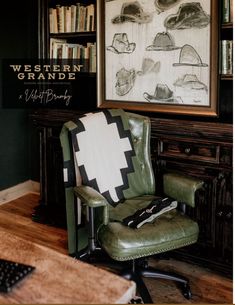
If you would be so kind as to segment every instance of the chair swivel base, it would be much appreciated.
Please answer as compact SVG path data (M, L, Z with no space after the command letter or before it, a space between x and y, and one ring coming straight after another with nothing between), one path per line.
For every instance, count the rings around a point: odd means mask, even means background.
M124 270L120 275L124 277L135 282L137 286L137 290L139 293L144 303L148 303L149 304L153 303L153 301L145 284L142 278L144 277L149 278L159 278L174 281L178 283L183 295L186 299L190 299L192 298L192 294L190 288L188 279L180 275L173 273L161 271L151 267L138 265L134 261L132 267L132 268Z
M173 273L169 272L161 271L155 268L149 267L146 259L140 259L131 261L127 262L123 262L121 263L112 259L101 249L97 248L93 251L89 251L89 247L88 247L77 253L76 258L84 261L90 263L97 265L102 265L111 268L114 272L127 279L131 280L135 282L137 287L137 291L142 299L144 303L150 304L154 303L145 284L142 278L144 277L149 278L156 278L170 280L174 281L178 283L183 295L187 299L192 299L192 294L190 288L188 279L180 275Z

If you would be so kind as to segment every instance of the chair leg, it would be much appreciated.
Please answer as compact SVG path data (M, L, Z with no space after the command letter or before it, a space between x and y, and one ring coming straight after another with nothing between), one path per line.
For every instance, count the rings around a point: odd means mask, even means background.
M190 288L188 279L180 275L174 273L168 272L160 271L156 269L151 267L146 267L148 268L142 268L139 270L140 274L144 277L153 278L158 278L175 281L176 282L180 284L183 296L187 299L191 299L192 298L192 294Z
M153 301L145 284L142 278L141 279L141 274L140 274L137 272L136 272L133 278L133 280L136 284L137 288L137 290L142 299L145 304L153 304Z
M131 280L135 282L136 284L137 291L145 304L153 304L153 301L145 284L142 278L141 279L141 274L137 271L134 272L130 269L128 269L120 273L121 276L129 280Z
M175 281L185 284L188 283L188 279L180 275L173 273L162 271L156 269L151 267L147 267L145 270L145 268L141 269L141 272L142 276L146 277L159 278Z

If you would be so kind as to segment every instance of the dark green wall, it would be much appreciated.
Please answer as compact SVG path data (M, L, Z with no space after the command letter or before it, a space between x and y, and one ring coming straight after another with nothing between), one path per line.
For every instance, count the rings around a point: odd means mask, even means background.
M32 133L29 129L28 114L28 110L12 109L2 109L2 97L0 94L0 191L30 179L32 170L31 163L31 141ZM4 1L4 9L0 9L0 59L9 58L30 58L37 57L37 1L33 0L26 0L22 1ZM0 72L1 79L5 76Z
M30 176L29 159L29 153L28 146L29 148L28 135L28 122L27 115L26 111L12 110L4 110L0 112L0 137L1 141L0 154L0 190L4 189L17 184L24 181L28 180Z

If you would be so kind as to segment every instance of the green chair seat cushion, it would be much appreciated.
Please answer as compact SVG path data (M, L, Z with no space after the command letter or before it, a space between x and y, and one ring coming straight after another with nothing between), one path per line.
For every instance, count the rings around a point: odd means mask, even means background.
M100 242L102 246L113 259L121 261L128 260L151 255L176 249L196 242L197 241L199 229L197 223L195 222L185 215L183 215L177 210L170 211L163 214L151 223L144 224L140 229L133 229L126 226L121 223L121 220L125 217L132 214L138 209L146 207L154 197L152 196L145 196L143 197L138 197L130 200L126 200L124 204L120 204L115 208L110 208L110 223L100 228L98 236Z

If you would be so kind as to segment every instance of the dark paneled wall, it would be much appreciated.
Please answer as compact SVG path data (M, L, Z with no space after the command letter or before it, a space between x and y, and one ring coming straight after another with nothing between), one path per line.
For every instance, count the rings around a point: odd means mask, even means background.
M15 185L31 178L31 173L33 168L30 155L31 143L31 131L29 131L28 115L27 110L11 109L5 109L1 108L2 102L2 95L0 95L0 170L0 190L2 190ZM4 1L4 9L0 9L0 38L1 42L0 49L0 60L7 58L31 58L37 56L37 2L32 0L26 0L24 1ZM1 72L1 81L4 76Z

